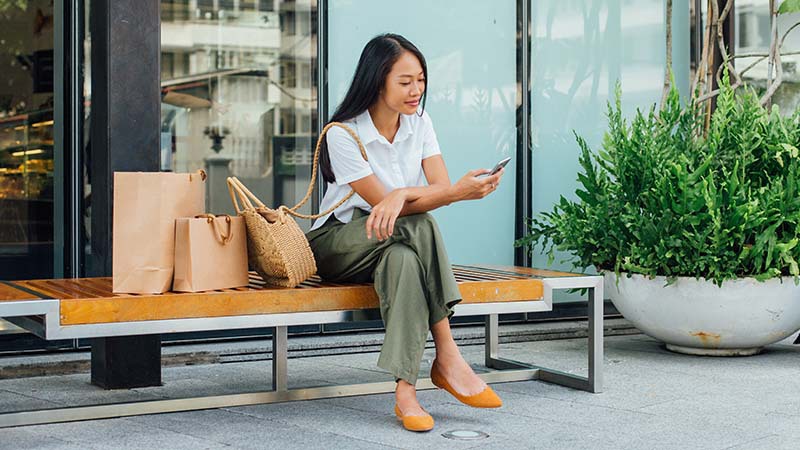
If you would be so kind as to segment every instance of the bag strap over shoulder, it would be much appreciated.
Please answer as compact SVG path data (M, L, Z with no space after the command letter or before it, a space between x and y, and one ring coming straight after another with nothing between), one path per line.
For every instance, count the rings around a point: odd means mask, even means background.
M268 208L235 177L228 177L227 182L230 195L238 215L243 210L252 209L259 210L269 221L274 222L274 218L278 218L282 221L283 214L289 214L298 218L315 219L325 216L343 204L355 194L355 190L351 190L344 198L325 211L312 215L303 214L296 211L308 201L313 193L316 182L321 145L328 131L334 127L342 128L355 140L365 161L369 161L366 150L358 135L348 126L339 122L331 122L325 126L321 133L316 144L312 166L312 174L308 189L304 198L292 208L282 205L275 210ZM241 210L237 199L243 204ZM255 206L251 201L255 202Z
M343 204L355 194L355 190L351 190L344 198L328 209L315 215L306 215L295 211L309 200L313 192L318 171L319 156L322 142L329 130L334 127L339 127L345 130L356 142L365 161L368 161L366 150L358 135L348 126L339 122L332 122L324 127L319 137L316 145L312 167L312 174L310 183L306 195L298 204L291 208L285 208L286 212L296 217L310 219L315 219L325 216Z

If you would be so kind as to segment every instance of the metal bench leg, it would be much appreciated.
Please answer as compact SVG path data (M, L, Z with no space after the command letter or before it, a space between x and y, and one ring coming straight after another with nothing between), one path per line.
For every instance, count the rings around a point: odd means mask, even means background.
M499 323L497 314L487 315L485 325L485 363L486 367L503 371L516 371L520 374L524 371L530 371L532 379L536 379L573 388L595 393L602 392L602 366L604 354L603 345L603 293L602 276L551 279L545 280L545 300L552 303L552 292L557 289L588 288L589 293L588 306L588 378L539 366L499 357ZM481 375L486 380L493 380L499 373Z
M604 328L603 324L604 314L604 303L603 286L601 281L599 287L589 289L589 378L589 391L598 393L602 391L603 381L604 339Z
M288 331L286 326L273 327L273 336L272 341L273 349L272 354L273 358L272 363L272 387L273 391L288 391Z
M566 279L552 279L545 283L545 290L559 289L588 288L589 293L588 304L588 378L545 368L540 368L538 377L540 380L594 393L602 392L603 379L602 366L604 357L603 316L603 277L597 276L589 278L593 281L591 285Z
M536 369L536 366L513 360L499 357L499 314L491 314L486 316L485 333L485 363L486 367L501 370Z
M495 314L486 315L485 324L485 365L490 368L496 368L493 361L498 357L499 349L499 315Z

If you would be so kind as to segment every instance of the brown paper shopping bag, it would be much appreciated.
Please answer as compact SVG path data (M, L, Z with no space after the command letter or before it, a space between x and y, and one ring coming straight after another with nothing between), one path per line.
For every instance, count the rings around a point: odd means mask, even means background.
M114 172L114 185L112 255L113 277L113 293L162 293L169 290L173 282L175 221L179 217L192 217L205 213L205 171L194 173L140 172Z
M173 290L181 292L195 292L239 287L249 285L246 234L244 219L240 217L216 216L205 214L194 218L180 218L176 220L175 241L175 269Z

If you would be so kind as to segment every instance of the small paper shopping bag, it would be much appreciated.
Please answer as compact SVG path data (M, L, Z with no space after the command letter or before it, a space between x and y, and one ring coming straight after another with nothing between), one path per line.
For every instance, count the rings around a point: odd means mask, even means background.
M208 214L192 218L176 218L175 239L175 268L173 290L181 292L194 292L232 288L249 285L247 258L246 235L244 219L240 217L216 216Z

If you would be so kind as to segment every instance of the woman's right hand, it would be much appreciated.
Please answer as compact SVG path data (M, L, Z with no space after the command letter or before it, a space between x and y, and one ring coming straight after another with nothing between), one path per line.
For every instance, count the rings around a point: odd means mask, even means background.
M470 171L455 183L453 186L456 198L460 200L471 200L483 198L498 188L501 177L505 173L503 168L494 175L478 178L479 175L486 174L491 171L487 169L478 169Z

